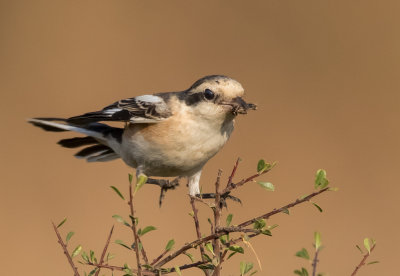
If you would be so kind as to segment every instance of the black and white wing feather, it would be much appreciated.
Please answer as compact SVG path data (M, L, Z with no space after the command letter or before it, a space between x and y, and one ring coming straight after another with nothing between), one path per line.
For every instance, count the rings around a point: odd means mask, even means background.
M87 113L79 116L72 117L66 120L68 123L81 125L100 121L120 121L134 123L156 123L165 119L172 115L171 112L163 98L153 95L144 95L140 96L121 100L110 105L99 111Z

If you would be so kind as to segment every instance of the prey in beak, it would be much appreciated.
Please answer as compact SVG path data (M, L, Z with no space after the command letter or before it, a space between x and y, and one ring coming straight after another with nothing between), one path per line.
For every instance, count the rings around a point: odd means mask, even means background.
M231 113L235 116L237 116L239 114L247 114L247 111L250 110L256 110L257 108L257 106L256 105L251 103L246 103L241 97L237 97L233 99L229 102L223 102L220 104L226 105L231 107Z

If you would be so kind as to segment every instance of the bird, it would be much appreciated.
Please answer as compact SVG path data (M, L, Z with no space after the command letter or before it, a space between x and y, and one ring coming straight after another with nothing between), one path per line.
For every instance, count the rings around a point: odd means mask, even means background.
M28 122L47 131L69 131L79 133L85 136L62 139L57 144L67 148L84 148L74 155L78 158L85 159L89 162L104 162L121 158L129 166L136 169L136 177L144 176L147 184L155 184L161 187L160 204L166 190L173 189L178 185L181 178L186 178L190 196L200 196L200 178L204 165L221 150L230 137L234 128L235 119L238 114L246 114L250 110L256 110L257 105L243 101L244 88L238 81L223 75L208 75L194 82L188 89L177 92L165 92L138 96L120 100L99 110L68 118L52 118L47 117L28 119ZM107 126L106 122L124 122L124 127ZM176 177L173 181L157 179L153 177Z

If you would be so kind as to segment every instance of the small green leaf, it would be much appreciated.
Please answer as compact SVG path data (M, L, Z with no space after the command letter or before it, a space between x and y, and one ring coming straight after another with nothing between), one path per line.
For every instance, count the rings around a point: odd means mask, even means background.
M247 263L246 265L245 274L250 271L253 267L253 263Z
M192 210L190 213L189 211L189 215L192 217L194 217L194 212Z
M370 240L369 238L365 238L364 241L364 246L370 255L371 250L370 241Z
M243 261L241 262L240 263L240 271L241 275L244 275L250 271L253 267L253 263L248 263Z
M61 227L67 220L66 216L57 226L57 228Z
M307 276L309 275L307 269L305 269L304 267L300 270L295 270L294 273L300 276Z
M132 174L128 174L128 179L130 184L132 184L133 179L133 175Z
M140 236L142 236L147 233L151 231L156 230L156 227L152 226L148 226L146 227L142 230L141 231L139 235Z
M180 269L179 266L175 265L174 268L177 273L177 274L181 276L182 274Z
M170 251L173 247L175 243L174 239L170 239L172 240L169 240L165 248L166 251Z
M213 250L213 246L212 243L206 243L205 246L206 250L210 252L214 255L215 255Z
M107 261L111 260L111 259L115 258L115 255L110 253L107 253L106 260Z
M122 216L116 215L111 216L119 222L122 223L127 226L130 227L132 226L121 217Z
M115 243L120 245L130 250L132 250L130 249L132 248L127 245L121 240L115 240Z
M135 186L134 194L136 194L136 193L147 181L147 176L143 174L140 174L137 179L136 188Z
M269 229L267 230L271 230L279 226L278 224L275 224L271 226L266 227Z
M361 252L359 253L364 254L362 250L359 245L356 245L356 248Z
M315 232L314 235L315 249L318 251L321 246L321 234L319 232Z
M306 259L306 260L310 260L310 257L308 251L304 248L303 248L295 254L295 256Z
M267 165L263 159L262 159L258 161L257 167L257 171L259 174L266 170L267 169Z
M232 252L228 257L227 259L229 259L238 252Z
M184 253L183 254L190 258L191 262L193 263L195 260L192 254L186 252Z
M288 215L290 215L290 213L289 209L286 208L282 208L282 212Z
M73 251L71 255L72 259L73 258L79 254L82 249L82 246L80 245L78 245Z
M229 247L229 250L239 253L243 254L244 253L244 249L240 246L236 245L233 245Z
M114 186L110 186L119 196L120 197L124 200L125 200L125 199L121 192Z
M272 236L272 234L270 230L264 230L260 232L262 233L261 234L269 236Z
M94 251L90 250L90 258L91 262L93 262L95 258L94 253Z
M323 212L322 208L318 205L316 203L312 202L313 205L321 212Z
M233 216L233 214L229 214L226 219L226 226L229 227L231 223Z
M66 237L66 243L68 243L68 242L74 234L75 233L71 231L71 232L68 233Z
M82 259L87 263L89 262L89 258L86 252L84 250L81 254Z
M335 192L339 190L339 188L337 187L336 187L329 188L329 191L334 191Z
M254 229L259 230L263 229L266 225L266 221L263 219L258 219L260 220L256 220L253 226Z
M88 276L90 276L94 275L94 273L100 268L95 267L97 268L95 268L91 271L89 272Z
M228 236L227 235L223 235L219 237L219 238L222 243L222 244L226 244L228 240Z
M257 183L263 188L267 190L268 191L275 191L275 188L273 184L269 182L265 182L259 181Z
M212 259L206 254L204 254L202 255L204 259L208 262L212 262Z
M326 171L322 169L319 169L316 174L315 179L315 189L323 189L329 185L329 182L326 177Z
M368 263L366 264L368 265L370 265L375 264L380 262L378 261L372 261Z
M246 263L243 261L241 261L240 264L240 275L243 276L244 274L244 272L246 268Z

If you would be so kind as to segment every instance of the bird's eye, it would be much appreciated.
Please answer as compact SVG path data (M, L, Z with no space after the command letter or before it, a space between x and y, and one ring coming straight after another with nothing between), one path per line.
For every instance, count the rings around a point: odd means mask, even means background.
M214 92L213 91L209 89L205 89L204 94L205 98L208 100L212 100L215 96Z

